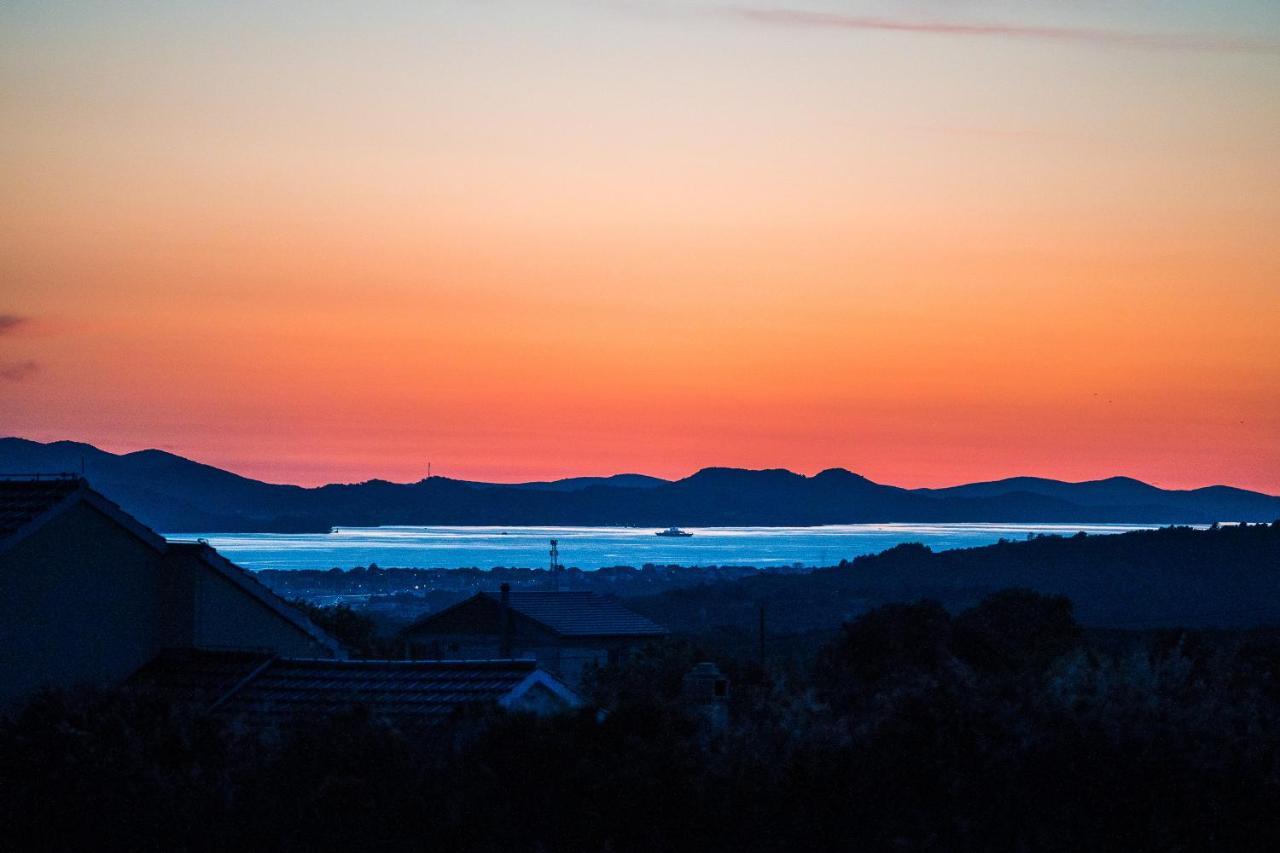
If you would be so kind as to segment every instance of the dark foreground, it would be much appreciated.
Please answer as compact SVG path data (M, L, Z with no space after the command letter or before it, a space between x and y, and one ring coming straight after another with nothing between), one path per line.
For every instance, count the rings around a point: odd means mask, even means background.
M44 696L0 726L0 826L8 849L239 850L926 850L1276 850L1280 839L1280 631L1081 632L1065 599L1008 590L954 617L933 602L883 606L865 614L824 644L800 645L762 665L750 655L716 657L734 684L725 707L692 705L679 697L681 675L709 653L698 638L668 641L624 665L596 672L589 687L595 706L568 716L539 719L477 709L426 735L406 736L359 711L287 731L241 732L232 721L196 716L148 696L123 693Z

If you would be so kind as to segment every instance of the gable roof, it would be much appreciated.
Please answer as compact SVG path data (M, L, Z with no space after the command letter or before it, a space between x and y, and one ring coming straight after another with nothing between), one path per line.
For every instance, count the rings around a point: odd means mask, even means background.
M617 599L592 592L512 591L510 595L510 605L515 611L544 625L560 636L656 636L668 633L666 629L649 619L626 608Z
M0 479L0 552L10 548L67 510L80 503L89 504L155 550L164 552L165 540L126 512L116 504L92 489L84 478L73 476L50 476L34 475L30 477Z
M647 618L628 609L615 598L588 591L510 591L509 604L513 611L538 623L559 637L654 637L668 635L667 629ZM480 592L468 599L436 613L426 615L405 630L407 634L426 626L436 617L479 600L500 603L499 595L491 592Z
M241 591L253 598L309 637L320 646L339 658L346 656L345 648L334 638L314 624L304 613L290 604L260 581L249 571L228 560L205 542L168 542L167 553L174 556L188 556L199 561L207 568L230 582Z
M90 505L167 559L189 557L199 561L202 567L221 576L314 640L320 647L339 657L345 656L345 650L339 642L317 626L301 612L260 582L253 574L223 557L204 542L169 542L92 488L84 478L73 476L34 476L18 479L0 479L0 553L14 546L66 511L81 503Z
M140 669L128 682L131 687L152 691L255 726L296 722L329 716L364 706L375 716L409 727L438 723L460 707L479 704L516 705L528 691L539 688L547 690L567 706L577 706L582 700L565 686L537 668L534 660L422 661L355 660L351 661L290 659L259 655L187 650L167 651Z

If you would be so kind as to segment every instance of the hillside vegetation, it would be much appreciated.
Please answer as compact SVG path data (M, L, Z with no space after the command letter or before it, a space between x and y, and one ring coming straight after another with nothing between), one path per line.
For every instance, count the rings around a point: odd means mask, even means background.
M763 603L770 631L783 634L835 628L871 608L889 602L933 598L954 611L972 606L991 592L1012 586L1071 598L1080 621L1088 626L1137 628L1161 626L1240 627L1280 622L1280 523L1221 527L1205 530L1175 527L1113 535L1043 536L977 548L934 552L920 544L907 544L803 575L758 575L730 583L712 584L629 600L629 606L681 632L696 632L727 625L753 631Z

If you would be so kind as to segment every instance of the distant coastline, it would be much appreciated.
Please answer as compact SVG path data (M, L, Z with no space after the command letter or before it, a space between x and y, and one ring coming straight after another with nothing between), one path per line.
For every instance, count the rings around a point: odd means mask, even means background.
M907 543L921 543L936 551L986 546L1003 541L1021 541L1040 536L1107 535L1151 528L1155 525L1025 524L889 524L770 527L697 528L695 536L684 538L654 537L652 528L504 526L345 528L338 534L284 533L165 533L171 539L203 538L234 562L249 569L294 571L344 569L373 564L386 568L452 571L471 569L491 571L540 569L547 567L549 539L558 539L561 564L590 573L610 567L677 566L695 568L751 566L763 570L828 566Z

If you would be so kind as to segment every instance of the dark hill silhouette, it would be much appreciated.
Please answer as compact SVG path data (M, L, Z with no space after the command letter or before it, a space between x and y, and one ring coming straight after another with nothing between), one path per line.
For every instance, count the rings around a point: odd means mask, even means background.
M1114 477L1102 480L1072 483L1033 477L1018 477L996 481L971 484L939 489L919 489L918 493L944 497L993 497L1017 493L1034 494L1092 506L1130 506L1145 505L1174 507L1188 511L1201 511L1211 507L1224 514L1219 520L1242 520L1243 516L1265 515L1273 500L1254 492L1223 486L1214 486L1191 490L1164 490L1129 477Z
M578 491L593 486L605 486L621 488L651 488L671 482L657 477L633 473L624 473L605 477L577 477L551 481L540 481L512 484L496 484L470 481L466 481L470 485L481 488L499 487L526 490L567 492Z
M1200 530L1182 527L1095 536L1046 536L976 548L934 552L922 544L906 544L835 567L806 574L764 574L733 582L704 585L644 598L628 598L628 606L684 634L727 628L753 633L763 602L770 631L780 635L832 629L884 603L936 599L955 612L972 606L996 590L1019 587L1070 598L1083 625L1114 628L1199 627L1245 627L1280 624L1280 527L1279 523Z
M45 444L17 438L0 438L0 473L30 473L81 472L80 468L95 487L153 528L164 531L302 530L315 528L315 523L288 518L307 490L297 486L264 483L159 450L146 450L124 454L113 454L85 443L62 441Z
M1209 523L1215 521L1270 521L1280 517L1280 498L1224 487L1169 492L1122 477L1088 484L1026 478L932 490L910 490L876 483L844 469L829 469L809 478L786 470L707 468L674 483L634 474L522 484L486 484L436 477L405 485L381 480L309 488L260 482L156 449L116 455L86 444L66 441L44 444L19 438L0 439L0 473L78 472L82 469L92 484L149 525L166 532L326 531L334 526L511 524L679 526L780 525L891 522Z

